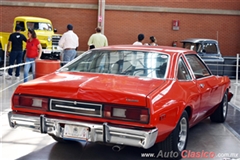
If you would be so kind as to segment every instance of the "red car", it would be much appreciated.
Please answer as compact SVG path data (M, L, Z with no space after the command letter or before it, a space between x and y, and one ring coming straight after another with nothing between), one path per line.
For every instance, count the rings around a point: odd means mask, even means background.
M84 53L55 72L28 82L19 85L12 96L12 110L9 114L9 122L11 127L25 127L41 133L50 134L57 142L64 142L70 140L83 140L93 142L99 142L112 145L114 150L120 150L124 145L139 147L147 149L152 147L163 152L171 152L175 153L175 159L179 159L187 144L189 128L208 117L215 122L224 122L227 115L228 103L233 95L229 92L230 84L230 79L226 76L214 76L199 56L193 51L181 48L158 46L141 46L119 45L90 50Z

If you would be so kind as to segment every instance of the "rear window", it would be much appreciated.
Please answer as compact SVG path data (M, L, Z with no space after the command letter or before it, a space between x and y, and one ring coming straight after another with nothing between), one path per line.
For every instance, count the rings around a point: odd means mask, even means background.
M104 73L109 74L125 75L132 76L148 77L157 78L164 78L167 72L167 67L169 59L169 55L155 52L134 51L120 50L111 51L107 50L92 50L87 52L73 63L65 66L61 69L65 71L80 72Z
M217 52L217 48L216 44L210 43L204 43L202 52L204 52L210 54L216 54Z
M203 44L199 43L196 43L186 42L183 44L183 48L189 49L198 52L196 53L202 52L208 54L214 54L218 53L217 45L213 43L209 42L204 42Z

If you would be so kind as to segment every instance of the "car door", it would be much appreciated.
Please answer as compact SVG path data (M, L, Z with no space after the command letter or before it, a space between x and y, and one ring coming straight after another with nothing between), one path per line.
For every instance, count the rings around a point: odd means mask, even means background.
M200 96L198 88L196 87L196 83L194 80L193 75L191 75L189 69L186 64L186 62L183 57L180 57L178 61L177 78L178 81L180 86L185 89L184 90L188 93L186 93L189 100L187 103L188 106L189 104L192 108L192 110L190 122L190 126L196 123L198 119L199 110L200 106Z
M217 90L219 86L218 85L218 81L216 77L211 74L211 73L202 60L195 54L187 54L186 57L190 66L195 77L196 86L197 86L199 92L200 98L200 106L198 116L201 119L206 116L207 113L211 108L215 106L219 98L219 96Z

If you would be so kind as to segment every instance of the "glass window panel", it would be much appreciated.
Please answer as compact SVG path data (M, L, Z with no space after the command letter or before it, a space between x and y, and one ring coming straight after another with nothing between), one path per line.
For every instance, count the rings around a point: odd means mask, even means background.
M41 30L52 31L52 25L50 23L40 22L27 22L27 27L35 30Z
M177 78L180 80L191 80L191 77L189 72L182 58L180 58L178 64L178 71Z
M197 79L200 78L205 77L211 75L211 74L208 69L204 64L199 58L198 56L197 58L197 55L192 54L194 55L186 55L186 57L193 71L195 76Z
M92 50L85 53L75 62L69 65L65 66L62 70L66 71L83 72L104 73L113 74L133 76L147 77L156 78L165 78L167 71L167 65L170 57L166 54L164 54L153 52L130 51L120 50L111 51L107 50L106 51L102 50Z

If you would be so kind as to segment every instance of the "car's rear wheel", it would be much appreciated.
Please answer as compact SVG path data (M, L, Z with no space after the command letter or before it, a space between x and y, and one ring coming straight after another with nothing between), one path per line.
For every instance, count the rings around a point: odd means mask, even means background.
M157 158L164 159L181 159L182 157L182 151L186 149L188 139L189 123L188 119L188 115L186 111L184 111L181 116L179 121L177 125L170 135L167 138L167 139L162 142L155 144L154 148L158 150Z
M228 92L226 91L223 96L223 98L220 104L213 114L210 117L211 121L213 122L222 123L226 120L228 108Z

